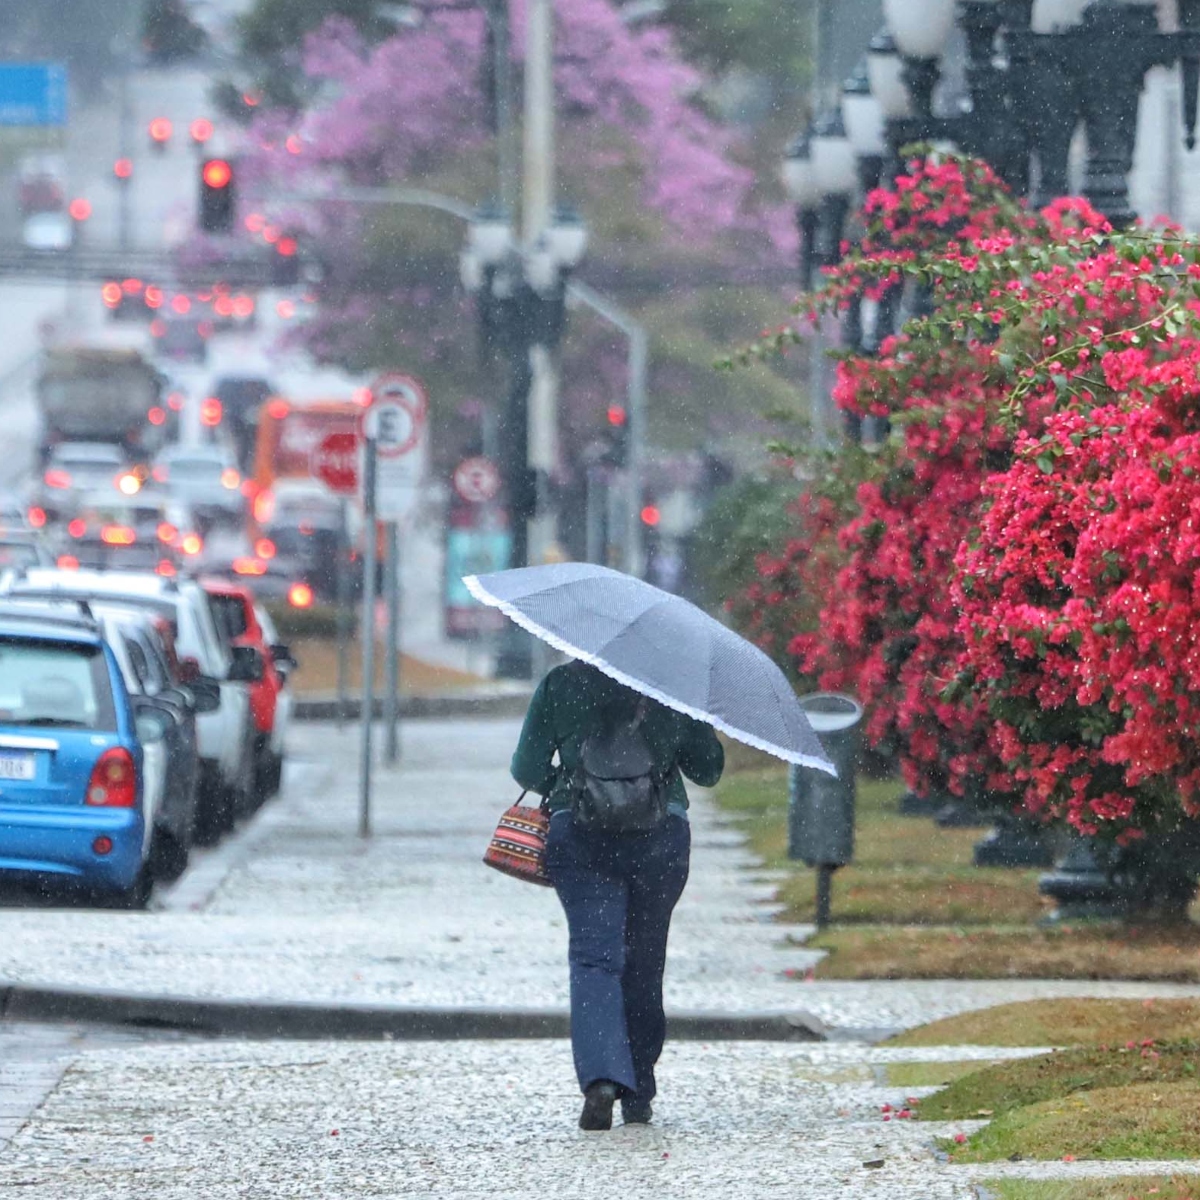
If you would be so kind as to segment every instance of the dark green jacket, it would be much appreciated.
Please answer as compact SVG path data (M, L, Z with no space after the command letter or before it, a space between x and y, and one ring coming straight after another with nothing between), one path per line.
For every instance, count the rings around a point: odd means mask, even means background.
M591 733L633 717L641 696L583 662L572 662L552 670L539 685L531 701L511 767L514 778L525 789L548 797L551 810L570 807L570 780L578 764L582 742ZM647 700L648 710L641 727L658 769L668 780L668 804L682 811L688 803L681 772L700 786L712 786L720 779L724 764L724 750L711 727L652 700Z

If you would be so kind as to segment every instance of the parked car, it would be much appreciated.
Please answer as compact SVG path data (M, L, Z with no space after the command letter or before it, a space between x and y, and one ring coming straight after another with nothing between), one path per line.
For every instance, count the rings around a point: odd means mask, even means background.
M296 664L289 648L280 642L268 615L256 604L254 595L246 585L208 576L201 581L218 617L233 645L253 647L262 657L264 668L262 679L250 687L250 701L256 729L256 790L263 800L279 791L285 754L285 743L292 710L292 692L286 687L287 677Z
M210 680L197 680L189 687L176 677L166 619L145 610L119 604L95 603L90 606L116 656L136 712L156 711L167 718L164 742L154 747L162 760L161 801L156 806L155 838L152 850L152 871L155 878L176 879L186 868L194 838L199 786L199 764L196 714L215 711L220 702L219 686ZM147 781L152 777L147 766Z
M0 875L78 885L108 900L132 906L145 905L152 882L149 870L154 816L144 783L144 748L163 739L164 722L150 714L136 716L114 655L96 623L74 608L68 620L61 611L9 605L0 614Z
M258 681L263 671L262 657L251 647L231 649L228 638L217 627L207 594L192 580L167 578L146 572L107 573L81 570L37 569L9 582L9 594L111 601L153 611L169 620L182 666L184 684L207 679L219 684L220 703L213 712L198 714L197 731L200 760L200 792L196 826L196 841L209 845L233 825L237 815L251 811L254 799L255 769L255 728L250 709L248 686Z

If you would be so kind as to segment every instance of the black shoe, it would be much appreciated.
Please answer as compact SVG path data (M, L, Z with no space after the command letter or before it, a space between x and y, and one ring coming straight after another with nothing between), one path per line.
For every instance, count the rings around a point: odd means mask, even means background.
M584 1091L585 1100L578 1127L587 1131L606 1131L612 1128L612 1112L616 1097L616 1086L612 1081L602 1080L593 1083Z
M624 1123L628 1125L637 1124L646 1125L651 1123L653 1114L652 1105L649 1101L626 1100L621 1101L622 1114Z

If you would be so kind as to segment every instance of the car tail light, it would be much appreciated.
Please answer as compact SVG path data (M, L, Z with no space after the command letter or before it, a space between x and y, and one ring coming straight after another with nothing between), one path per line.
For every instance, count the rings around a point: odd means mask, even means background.
M165 483L168 478L168 472L166 468L161 466L155 466L152 471L152 478L159 483Z
M265 524L270 521L274 514L275 508L275 502L273 494L269 491L264 491L255 497L253 507L254 519L260 524Z
M156 534L159 541L169 544L174 540L177 535L178 531L175 526L165 521L159 523L156 530Z
M136 806L137 799L136 772L132 755L126 748L117 746L108 748L95 763L86 793L86 803L91 806L117 808L131 808Z
M122 297L122 290L119 284L113 282L109 282L104 285L101 290L102 299L107 308L114 309L121 303Z
M124 280L121 285L122 291L127 295L135 296L139 294L143 291L143 283L141 279L131 277Z
M214 303L214 311L217 316L223 318L232 317L234 310L233 300L228 296L218 296Z
M164 577L176 577L177 571L173 563L167 559L161 559L155 569L157 574Z
M164 300L164 295L161 288L153 285L146 287L144 295L144 302L147 307L151 309L156 309L160 308Z
M43 528L47 521L47 515L44 509L39 506L31 506L27 512L27 519L30 526L34 528Z
M136 533L131 527L116 525L103 527L101 534L101 540L108 545L132 545L136 540Z
M191 306L191 300L187 295L181 294L177 294L172 299L170 303L171 310L180 315L185 315L190 312Z
M79 561L75 556L69 555L59 555L55 563L59 569L66 570L79 570Z
M150 332L152 337L159 339L165 335L166 329L166 322L160 318L155 318L150 325Z
M255 544L255 554L260 558L269 560L275 556L276 552L276 544L269 538L264 537L258 539Z
M176 412L182 411L184 404L184 397L182 393L177 392L173 392L168 395L167 402L167 407Z
M45 473L44 478L45 485L50 488L57 489L67 489L71 487L72 480L70 475L67 471L57 468L53 468Z
M106 855L112 851L114 843L107 835L100 835L93 840L92 847L93 851L99 855Z
M157 426L162 426L166 420L166 412L161 406L153 406L148 411L147 418L150 424Z
M288 593L288 601L294 608L305 609L311 607L314 601L314 594L312 588L304 583L296 583L291 586Z
M142 485L141 481L136 474L128 472L119 476L116 481L118 490L128 497L136 494L140 490Z
M87 522L82 518L75 518L70 521L67 526L67 531L70 536L74 538L79 538L83 537L87 529Z
M181 542L180 547L184 554L191 556L195 556L199 554L204 546L199 534L191 533L184 536Z
M239 488L241 481L240 473L235 468L227 468L222 471L220 478L223 487L228 490L235 490Z
M262 559L253 557L243 556L234 559L232 565L235 574L260 576L266 573L267 565Z
M221 423L223 412L223 407L220 400L215 397L208 397L202 401L200 409L201 424L210 427L216 427Z
M277 398L268 402L267 409L268 415L273 419L280 420L288 416L290 410L290 406L286 400Z

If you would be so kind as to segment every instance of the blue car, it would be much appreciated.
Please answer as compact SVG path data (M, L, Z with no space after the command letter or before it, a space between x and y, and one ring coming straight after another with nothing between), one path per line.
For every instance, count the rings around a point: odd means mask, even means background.
M151 824L143 805L143 754L133 711L114 654L90 620L65 621L31 607L29 614L0 613L0 875L71 884L108 901L143 907L151 888L147 865Z

